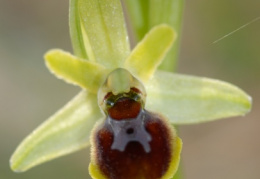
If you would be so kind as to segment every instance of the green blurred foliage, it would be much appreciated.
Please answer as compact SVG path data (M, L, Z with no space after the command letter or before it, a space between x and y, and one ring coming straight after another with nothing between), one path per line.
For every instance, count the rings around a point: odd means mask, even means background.
M260 15L259 11L260 3L254 0L243 1L239 0L225 0L213 1L199 0L197 1L186 1L180 54L178 72L215 78L230 82L240 87L253 96L254 104L252 112L244 118L234 118L210 123L191 126L183 126L180 130L184 144L183 157L184 175L188 179L195 179L208 178L212 179L227 178L232 179L259 178L260 158L259 154L260 146L258 137L260 133L258 127L260 123L258 118L260 111L255 110L259 107L260 54L259 46L260 42L259 32L260 28L260 20L254 23L215 44L212 42L245 24ZM0 179L56 178L69 179L74 178L79 179L88 178L89 149L58 159L35 168L25 173L17 174L12 172L9 168L9 159L19 142L37 126L74 96L81 89L66 84L62 81L55 79L48 71L44 64L43 55L47 50L56 47L71 51L68 23L68 1L60 0L53 1L27 0L14 1L6 0L0 0L0 141Z

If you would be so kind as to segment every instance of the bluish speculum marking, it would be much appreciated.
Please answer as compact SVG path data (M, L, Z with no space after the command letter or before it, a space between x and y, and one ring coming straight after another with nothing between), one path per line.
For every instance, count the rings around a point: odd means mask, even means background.
M139 142L143 147L146 152L150 152L150 147L149 142L151 141L151 137L144 127L144 112L142 109L139 114L136 118L127 119L118 121L108 116L107 120L108 124L110 124L112 128L114 136L114 140L111 149L116 149L120 151L124 151L126 146L129 142L134 141Z

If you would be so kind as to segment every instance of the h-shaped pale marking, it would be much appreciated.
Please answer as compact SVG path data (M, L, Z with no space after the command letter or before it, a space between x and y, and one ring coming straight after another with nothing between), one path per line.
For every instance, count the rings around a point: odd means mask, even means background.
M109 116L107 121L111 126L114 133L114 140L111 149L116 149L122 152L126 149L125 148L129 142L134 141L139 142L143 147L146 153L149 153L151 150L149 143L152 139L150 135L146 130L144 126L145 111L143 110L142 109L136 118L132 118L121 120L119 121L114 119Z

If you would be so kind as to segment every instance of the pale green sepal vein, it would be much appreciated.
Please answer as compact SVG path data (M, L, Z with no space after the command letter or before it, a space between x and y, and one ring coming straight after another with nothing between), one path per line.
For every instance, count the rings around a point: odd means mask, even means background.
M144 82L148 81L150 79L157 68L162 61L165 55L170 48L174 41L176 37L176 35L174 31L170 26L163 24L162 25L156 26L150 30L150 31L143 39L135 48L125 62L125 67Z
M45 58L46 64L49 70L57 76L57 77L62 79L69 83L76 85L80 85L79 86L88 90L96 94L99 88L103 83L108 72L103 66L96 63L84 60L81 59L74 56L69 53L59 50L54 49L46 53Z
M103 118L97 103L96 95L82 91L73 99L66 105L41 125L34 131L20 144L11 158L10 163L12 170L18 172L22 172L27 170L35 166L58 157L64 155L68 154L81 149L89 145L89 139L91 131L95 123Z
M85 32L85 39L87 39L85 46L87 48L91 47L92 53L98 63L102 64L108 68L122 67L124 61L129 54L130 50L126 28L120 0L79 0L79 6L80 15Z
M70 0L69 13L69 23L71 40L74 52L78 57L85 59L87 59L87 54L85 49L85 45L83 39L83 33L81 25L79 13L78 8L78 0Z
M147 94L146 109L153 111L158 111L164 115L174 124L188 124L205 122L228 117L244 115L251 110L251 97L249 96L243 91L237 87L228 83L217 80L196 77L185 75L179 75L161 71L157 71L154 76L146 85Z

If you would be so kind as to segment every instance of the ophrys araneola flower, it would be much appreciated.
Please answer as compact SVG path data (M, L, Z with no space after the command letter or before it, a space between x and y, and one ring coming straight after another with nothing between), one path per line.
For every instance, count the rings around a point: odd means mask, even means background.
M230 116L242 115L249 111L251 106L250 97L240 89L227 83L209 79L175 74L158 70L156 70L176 37L174 30L165 24L154 27L134 49L130 50L120 1L116 0L107 1L85 0L71 0L70 20L71 34L75 56L61 50L51 50L45 55L47 65L54 74L68 82L80 86L83 90L64 107L51 117L24 140L12 157L11 162L12 169L16 171L24 171L34 166L62 155L64 155L89 146L91 132L98 120L104 122L115 119L140 119L139 115L145 116L145 119L166 119L158 120L170 134L163 137L169 148L168 152L171 157L167 157L168 162L162 164L165 168L160 177L170 178L174 173L178 165L181 142L177 143L178 137L169 123L176 124L187 124L203 122ZM111 141L109 150L123 152L134 143L146 154L152 151L151 142L163 134L155 134L158 130L151 130L149 121L142 118L143 122L138 129L133 127L126 131L129 135L115 137L115 141L125 139L123 143ZM102 161L98 161L97 157L105 154L101 152L93 152L91 164L92 168L91 172L93 176L104 177L108 169L101 166ZM106 86L105 80L115 73L118 78L122 76L123 81L117 80ZM146 175L145 163L140 163L144 170L136 170L136 176ZM135 132L141 133L144 139L136 138L129 140L130 135ZM110 135L115 135L121 131L122 127L110 131ZM96 127L96 136L102 136L102 126L100 132ZM121 68L129 75L118 75ZM104 89L102 97L98 98L98 91ZM125 104L130 113L125 116ZM93 145L93 151L98 150L98 146ZM92 140L97 140L93 131ZM108 99L111 106L105 106ZM125 168L120 168L116 165L113 170ZM138 79L136 83L130 79ZM170 143L172 138L176 143ZM100 105L104 112L100 111Z

